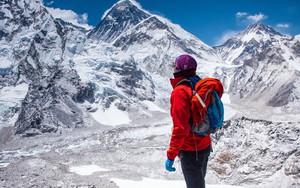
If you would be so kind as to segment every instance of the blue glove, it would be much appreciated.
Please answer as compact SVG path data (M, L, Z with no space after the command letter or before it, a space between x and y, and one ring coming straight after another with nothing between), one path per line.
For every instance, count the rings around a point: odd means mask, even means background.
M174 163L174 160L167 159L165 163L165 168L170 172L174 172L176 169L173 167L172 167Z

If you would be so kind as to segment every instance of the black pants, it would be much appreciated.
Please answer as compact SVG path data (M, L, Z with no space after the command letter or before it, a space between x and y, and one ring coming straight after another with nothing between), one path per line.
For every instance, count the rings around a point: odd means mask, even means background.
M181 165L187 188L205 188L205 177L207 168L208 158L210 154L211 150L211 146L205 149L197 152L197 156L195 151L181 151Z

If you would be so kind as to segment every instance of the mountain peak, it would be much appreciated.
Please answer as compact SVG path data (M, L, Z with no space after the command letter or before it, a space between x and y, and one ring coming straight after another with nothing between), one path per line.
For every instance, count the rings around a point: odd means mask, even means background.
M117 2L114 6L118 5L121 6L135 6L139 8L141 8L141 7L136 1L132 0L121 0Z
M89 33L88 38L90 38L107 42L111 42L115 40L121 34L125 32L131 28L135 26L143 20L149 17L150 15L139 6L135 1L131 0L121 0L112 6L112 8L110 9L104 14L102 19L98 25Z
M112 6L110 10L109 8L108 12L107 10L106 13L109 13L112 9L122 11L126 10L126 8L128 9L130 7L138 7L134 5L136 4L129 0L122 0L120 1L119 1Z
M257 34L268 34L272 36L277 35L283 36L282 35L282 34L276 31L271 27L264 24L260 22L253 24L247 27L245 31L242 33L245 33L250 34L248 33Z

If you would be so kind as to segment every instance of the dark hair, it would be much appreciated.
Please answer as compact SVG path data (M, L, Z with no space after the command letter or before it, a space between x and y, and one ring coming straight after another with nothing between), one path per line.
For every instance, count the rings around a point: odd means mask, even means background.
M187 77L185 78L189 77L197 75L196 74L196 69L189 69L187 70L182 71L175 73L173 73L174 77L174 78L183 77Z

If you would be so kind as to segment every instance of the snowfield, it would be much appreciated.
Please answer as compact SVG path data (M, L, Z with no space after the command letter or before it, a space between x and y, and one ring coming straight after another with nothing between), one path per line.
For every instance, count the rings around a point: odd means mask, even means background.
M120 179L112 178L111 180L116 183L119 188L142 188L140 187L146 188L150 188L154 187L161 188L182 188L186 186L184 181L180 180L163 180L159 179L143 178L139 181L132 180ZM77 174L83 176L87 176L92 174L96 172L105 172L109 171L109 170L102 168L96 165L85 165L81 166L74 166L69 169L69 171ZM244 188L240 186L222 185L207 185L208 188Z

